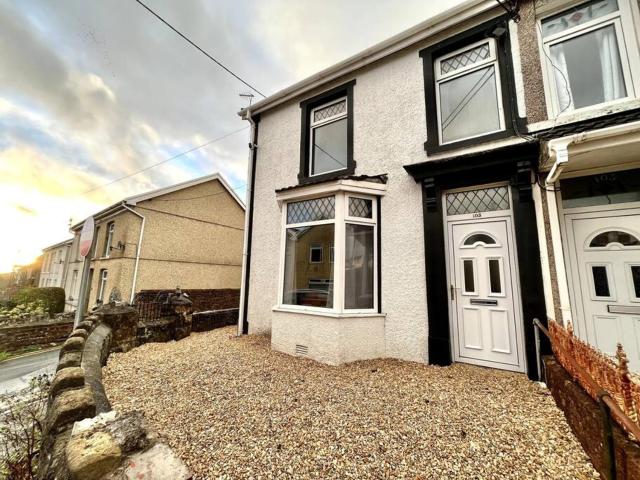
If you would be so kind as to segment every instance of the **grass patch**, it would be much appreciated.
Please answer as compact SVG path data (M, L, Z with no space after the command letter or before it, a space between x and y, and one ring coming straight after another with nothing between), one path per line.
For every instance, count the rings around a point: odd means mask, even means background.
M45 344L47 345L37 345L27 346L14 351L8 352L4 351L0 351L0 362L7 360L11 358L29 353L36 352L45 349L51 348L57 345Z

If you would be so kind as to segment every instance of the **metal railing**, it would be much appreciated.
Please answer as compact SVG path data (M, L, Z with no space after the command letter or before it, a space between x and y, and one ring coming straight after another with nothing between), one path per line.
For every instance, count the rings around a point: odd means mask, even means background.
M539 345L539 332L543 333L550 340L555 357L565 369L599 405L603 415L604 462L610 479L616 479L615 450L612 423L612 419L636 441L640 440L640 427L637 414L637 399L634 399L634 393L640 392L640 385L633 380L628 370L628 363L621 345L619 343L617 353L618 365L593 347L575 337L571 328L565 329L554 321L550 319L548 330L536 317L533 322L535 328L538 371L541 372L541 361ZM613 395L591 375L590 371L600 371L599 377L607 379L606 384L616 390L616 395ZM589 369L585 368L581 363L588 363Z

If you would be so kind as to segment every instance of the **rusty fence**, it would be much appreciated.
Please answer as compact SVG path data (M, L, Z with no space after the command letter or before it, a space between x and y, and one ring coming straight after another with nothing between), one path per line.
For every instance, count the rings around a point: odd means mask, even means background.
M599 403L604 403L610 412L612 417L627 433L640 440L640 422L638 418L640 411L640 379L629 371L628 360L621 344L618 344L615 359L602 353L597 349L575 336L571 325L565 328L550 318L548 322L548 331L537 321L537 326L549 336L554 355L558 361L592 398Z
M132 305L138 312L140 322L147 322L157 320L163 317L169 316L173 314L173 308L168 304L164 302L150 301L152 302L137 302Z

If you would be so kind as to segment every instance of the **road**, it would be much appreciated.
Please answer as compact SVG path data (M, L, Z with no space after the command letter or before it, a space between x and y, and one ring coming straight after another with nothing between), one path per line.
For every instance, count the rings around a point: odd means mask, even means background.
M46 351L27 355L17 358L4 361L0 363L0 394L11 393L22 389L28 386L29 379L38 374L47 373L54 374L59 354L59 349L54 349Z

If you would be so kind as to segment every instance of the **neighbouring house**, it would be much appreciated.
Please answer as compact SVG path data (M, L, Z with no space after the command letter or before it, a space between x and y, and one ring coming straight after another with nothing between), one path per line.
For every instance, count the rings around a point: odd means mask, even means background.
M95 214L95 239L90 261L88 307L101 302L108 302L112 292L117 288L123 301L133 302L136 293L142 290L171 290L178 286L185 289L214 289L239 288L241 280L242 246L244 231L244 204L220 174L211 174L197 179L126 198ZM74 234L65 288L67 296L66 311L76 310L84 261L79 254L79 237L84 221L71 227Z
M43 256L39 255L32 263L21 265L14 265L9 281L9 288L15 290L24 287L38 287L43 261Z
M640 368L640 110L639 6L636 0L550 1L505 2L470 0L273 95L239 112L252 126L244 268L239 331L245 333L271 332L272 348L333 364L380 356L444 365L463 362L537 375L533 318L572 322L578 335L609 353L622 340L636 369Z
M42 254L43 260L38 287L65 287L69 253L73 242L73 238L61 242L57 243L43 249Z

